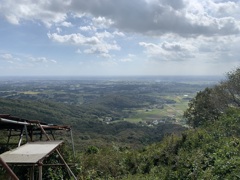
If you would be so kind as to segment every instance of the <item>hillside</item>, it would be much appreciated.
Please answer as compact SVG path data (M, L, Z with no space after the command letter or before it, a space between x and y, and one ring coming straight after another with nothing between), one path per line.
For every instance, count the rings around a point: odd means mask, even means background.
M185 132L180 136L172 135L163 139L163 141L147 146L141 150L135 150L121 149L114 147L97 151L94 153L88 153L82 154L81 161L81 170L82 179L89 177L93 179L100 178L104 179L108 178L125 179L205 179L240 179L240 150L239 146L240 142L240 122L236 119L240 118L240 110L229 110L226 114L221 117L219 122L214 123L210 126L189 130Z
M124 179L128 180L133 179L239 179L240 159L240 132L240 110L232 107L219 117L217 121L208 123L197 128L184 131L181 135L174 135L167 136L155 143L134 150L129 146L120 145L118 139L120 135L124 144L143 143L136 140L154 133L166 131L166 124L155 129L155 132L143 131L142 127L137 126L133 124L127 124L128 130L124 124L118 123L109 125L96 123L91 125L87 122L80 122L85 125L85 129L89 134L93 133L91 136L84 136L83 140L89 138L89 144L86 144L85 150L77 153L78 154L74 161L79 163L74 172L78 175L79 179ZM10 107L16 105L20 108L25 106L29 108L32 104L28 102L17 101L9 102L9 100L1 100L1 104L4 104L5 110L11 113ZM63 113L55 114L53 110L51 114L59 118L63 115L68 116L67 112L74 109L68 109ZM25 115L33 115L38 111L29 109ZM73 161L70 152L64 152L69 157L68 161ZM49 105L42 105L38 102L39 109L43 109ZM98 127L99 129L94 136L94 132L93 127ZM55 104L56 109L65 106ZM99 140L106 145L99 146ZM111 142L105 143L108 137ZM79 132L75 137L81 136ZM64 120L60 121L55 122L68 122ZM169 126L172 132L172 126ZM63 171L58 170L60 174Z
M180 77L179 82L167 81L158 81L163 77L149 77L146 79L135 79L131 80L125 79L100 79L96 80L92 79L59 79L53 80L49 78L41 80L37 79L25 79L21 80L17 79L0 79L0 112L4 114L9 114L23 118L43 121L43 122L56 124L71 125L73 129L75 143L78 150L83 150L91 146L102 147L114 144L123 147L130 147L139 148L151 143L160 141L165 135L174 132L178 133L184 129L181 125L185 123L185 119L182 118L184 109L187 107L188 100L192 98L198 91L204 89L208 84L213 85L213 81L202 82L195 78L190 78L188 83L183 81Z
M146 146L140 150L131 150L114 147L106 149L91 151L81 155L81 179L96 178L104 179L108 178L119 179L184 179L240 179L240 104L240 100L239 96L240 92L240 68L227 74L227 80L211 88L206 88L205 90L198 92L196 96L190 101L189 106L184 115L187 119L187 124L193 127L183 132L181 136L173 134L164 138L161 142Z
M95 113L98 111L103 112L98 109L86 106L87 107L82 107L64 104L55 102L43 101L18 100L4 99L0 98L0 112L3 112L5 114L9 114L23 118L35 120L40 120L44 122L49 123L68 125L72 126L73 131L74 135L74 139L76 146L77 150L81 150L85 149L90 146L94 146L101 147L111 145L113 143L120 146L129 147L133 147L138 148L143 146L161 140L165 134L169 134L173 132L181 132L184 128L180 125L164 123L158 125L154 127L149 127L122 121L115 123L108 124L97 119Z

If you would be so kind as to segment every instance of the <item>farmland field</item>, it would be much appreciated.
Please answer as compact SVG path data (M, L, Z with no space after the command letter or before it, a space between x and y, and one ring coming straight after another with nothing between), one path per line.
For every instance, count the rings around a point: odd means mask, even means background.
M209 78L192 78L179 77L175 78L161 77L122 77L82 78L78 77L72 78L45 78L41 79L35 78L16 78L9 79L5 78L0 79L0 113L5 114L9 114L23 118L38 120L49 123L70 125L73 129L77 149L84 149L92 145L97 146L103 146L110 145L114 142L120 146L140 147L146 144L158 141L163 137L165 133L178 132L185 128L185 121L182 115L186 109L190 99L194 97L197 92L202 90L217 83L219 81Z
M62 78L53 79L52 77L43 79L32 78L18 79L19 78L9 80L6 78L0 79L0 98L34 101L46 101L60 103L71 106L79 107L80 109L84 109L86 115L97 120L109 123L114 123L122 121L125 121L133 123L139 123L143 125L155 125L159 123L164 123L168 122L180 124L184 124L185 122L182 116L188 105L189 100L194 97L197 92L202 90L206 87L216 84L220 77L145 77L133 77L129 78L125 77L92 77L86 78L76 77L67 79L67 78L60 79Z
M189 101L193 96L194 94L190 95L187 95L187 99L185 94L181 96L179 95L173 96L175 95L163 97L164 98L170 99L175 101L175 103L173 104L163 104L160 109L157 105L156 105L150 108L137 109L133 111L133 115L123 120L134 123L146 123L155 121L155 125L158 122L169 122L176 123L185 124L185 122L183 118L183 114L186 109L187 109Z

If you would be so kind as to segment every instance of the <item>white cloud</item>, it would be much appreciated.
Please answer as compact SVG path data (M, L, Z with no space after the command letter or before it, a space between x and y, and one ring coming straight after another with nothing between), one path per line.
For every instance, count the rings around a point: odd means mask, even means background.
M32 66L37 63L38 64L42 64L57 63L57 61L52 59L49 59L45 57L37 57L25 55L15 55L8 53L4 53L0 54L0 61L1 59L7 62L15 65L19 67L27 66L31 65Z
M4 54L0 54L0 59L2 59L2 60L12 64L17 62L20 61L21 61L18 57L14 57L12 54L8 53L2 53Z
M87 12L96 17L94 20L100 24L107 24L103 22L109 22L107 26L115 27L124 32L134 32L151 35L161 35L167 33L174 33L183 36L195 36L204 35L208 36L215 35L228 35L240 33L239 20L238 18L229 16L230 12L239 12L239 2L216 3L212 0L199 1L195 0L176 1L158 0L144 1L146 0L133 0L131 1L125 0L112 3L108 1L102 1L100 4L95 1L84 3L81 1L73 1L72 4L75 8L75 10L79 10ZM219 13L226 7L228 13L221 13L221 17ZM210 6L214 7L211 9L208 7Z
M58 27L57 26L56 30L58 33L62 32L62 29Z
M110 33L105 31L105 32L100 33L96 33L95 36L89 37L87 37L79 33L77 34L60 35L56 33L51 34L49 33L48 32L48 37L52 40L61 43L69 43L78 46L83 46L87 48L82 52L89 54L99 54L103 57L110 57L109 52L112 50L118 50L122 49L117 45L116 41L108 42L105 40L113 37Z
M216 2L208 0L208 2L204 8L211 12L211 14L218 17L222 17L235 16L238 14L238 18L239 16L239 3L237 3L232 1L220 2Z
M150 59L153 59L159 61L183 61L194 58L193 51L196 49L192 45L184 43L180 44L181 43L169 42L165 42L158 44L142 42L140 42L139 45L145 48L145 52Z
M122 37L125 37L125 34L121 32L115 31L114 30L113 35L114 35Z
M163 44L162 42L161 48L165 50L166 51L176 51L174 52L184 51L188 49L184 46L186 45L182 45L178 43L174 43L164 42Z
M54 23L64 22L64 21L67 17L66 10L69 5L70 1L59 2L54 0L52 1L38 1L38 2L31 0L2 0L0 8L0 11L3 16L5 16L8 21L13 24L20 24L21 19L22 20L27 20L31 21L34 20L38 20L42 21L45 25L49 27Z
M101 16L96 18L95 17L92 19L94 27L95 25L96 27L101 29L110 27L113 23L114 25L114 22L110 19L106 19L108 18L102 17Z
M100 43L100 40L96 37L92 36L94 37L89 37L83 36L83 35L79 33L75 34L62 35L55 33L52 34L48 33L48 35L49 39L50 39L57 42L64 43L70 43L74 45L94 45Z
M103 32L98 32L95 34L97 38L98 37L100 39L111 38L115 37L110 33L106 31Z
M54 23L69 27L73 26L72 22L67 21L68 18L73 17L77 17L92 16L92 22L94 27L100 29L105 29L111 27L115 27L121 32L133 32L151 35L161 35L167 33L174 33L183 36L195 36L204 35L208 36L215 35L223 35L240 34L240 21L239 19L240 5L239 1L235 1L220 2L216 0L205 0L201 1L195 0L181 0L177 1L171 0L123 0L114 2L107 0L100 3L96 0L88 1L71 0L67 1L56 1L58 0L48 1L18 0L2 0L0 8L0 12L11 24L20 24L21 20L40 20L50 28Z
M105 56L107 55L105 54L108 54L110 50L120 50L120 47L116 44L115 43L111 44L106 43L102 42L103 43L96 44L96 45L91 47L91 48L85 50L84 52L90 54L101 54Z
M190 63L190 61L195 62L195 63L200 62L209 64L210 63L214 64L217 63L221 63L224 67L224 64L228 64L228 67L231 64L236 64L239 60L240 55L237 49L240 48L239 41L240 43L240 37L233 36L215 37L209 37L187 38L183 38L175 36L171 38L169 36L167 40L157 44L148 42L140 42L139 45L144 48L144 54L149 58L147 59L160 62L164 61L168 62L175 61L186 61Z
M96 27L92 26L82 26L78 28L82 31L95 31L98 29Z
M6 15L6 19L12 24L17 25L19 24L19 21L18 17L17 17L13 15Z
M57 61L53 59L48 60L53 63L57 63Z
M57 63L57 61L52 59L49 59L45 57L30 57L32 56L28 57L28 60L34 63Z
M72 27L74 25L70 22L64 21L65 22L61 22L61 26L68 27Z
M6 60L12 59L14 57L12 55L7 53L8 54L2 54L1 57Z
M136 55L132 54L128 54L127 57L120 59L120 62L132 62L135 57L136 59Z

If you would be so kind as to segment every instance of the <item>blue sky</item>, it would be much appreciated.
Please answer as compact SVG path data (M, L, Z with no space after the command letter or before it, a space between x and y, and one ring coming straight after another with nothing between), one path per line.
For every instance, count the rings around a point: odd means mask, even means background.
M46 75L55 76L59 75L63 76L128 75L223 75L239 66L240 58L240 1L236 0L229 1L219 0L125 0L118 1L110 0L43 0L39 1L31 0L0 0L0 76L39 76Z

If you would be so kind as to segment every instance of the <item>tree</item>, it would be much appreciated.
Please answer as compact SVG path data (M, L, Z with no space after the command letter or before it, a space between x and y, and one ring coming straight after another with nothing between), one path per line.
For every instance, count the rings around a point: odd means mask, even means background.
M240 106L240 68L237 68L237 69L228 73L227 72L227 77L225 81L220 82L219 84L214 87L210 88L206 88L205 90L198 93L197 93L196 97L189 102L189 106L187 110L185 112L183 117L187 118L187 122L190 126L195 127L201 126L202 125L207 123L205 122L212 122L216 120L217 120L220 115L221 114L225 113L228 108L231 107L239 108Z
M228 95L229 103L231 106L240 107L240 68L238 68L234 71L230 71L232 72L227 73L227 81L222 83L220 85L225 87L225 93L229 94Z
M189 103L188 108L184 113L184 117L187 118L187 124L195 128L196 127L203 125L207 122L212 121L210 122L217 120L219 115L220 115L220 111L217 109L213 100L213 89L207 88L203 91L201 91L197 93L196 97L192 99Z

